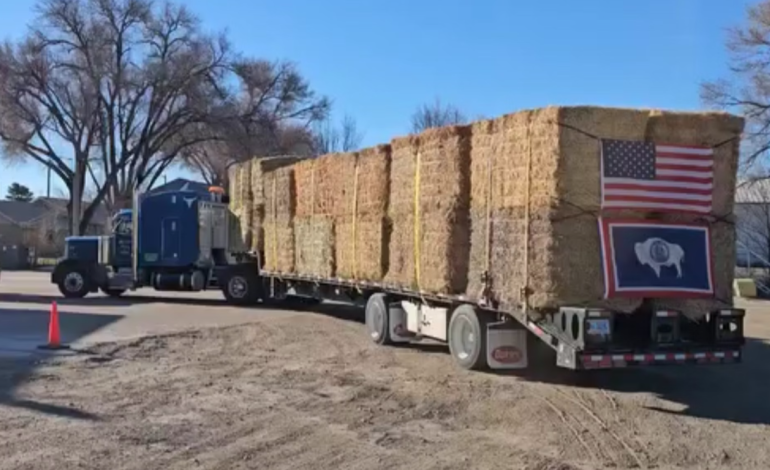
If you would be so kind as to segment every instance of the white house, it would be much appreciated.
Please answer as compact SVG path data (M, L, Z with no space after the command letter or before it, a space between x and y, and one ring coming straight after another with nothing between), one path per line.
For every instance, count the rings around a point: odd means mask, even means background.
M750 265L756 267L770 267L770 178L748 182L740 183L736 191L734 212L736 217L737 255L737 266L746 267Z

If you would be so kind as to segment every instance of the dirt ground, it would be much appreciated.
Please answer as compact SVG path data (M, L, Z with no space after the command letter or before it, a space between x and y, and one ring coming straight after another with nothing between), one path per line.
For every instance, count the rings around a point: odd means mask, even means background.
M747 359L744 365L646 369L576 377L566 373L545 373L529 378L465 372L455 367L444 348L427 345L407 348L383 348L370 344L355 309L326 305L320 313L263 317L247 325L204 329L96 345L71 355L53 358L23 370L18 360L0 365L0 381L6 384L0 397L0 469L292 469L514 469L549 470L650 468L661 469L770 469L770 351L763 338L770 337L770 307L756 307L749 322Z

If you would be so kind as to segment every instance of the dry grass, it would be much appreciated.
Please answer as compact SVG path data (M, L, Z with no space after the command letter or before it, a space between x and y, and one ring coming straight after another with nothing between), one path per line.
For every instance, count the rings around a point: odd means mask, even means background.
M587 107L552 107L521 112L474 124L472 130L471 175L471 220L472 232L469 295L478 296L482 289L481 274L489 270L496 299L509 308L521 306L525 301L521 288L529 287L531 294L527 299L531 307L545 310L562 305L602 306L623 311L632 311L640 301L631 299L603 299L604 282L602 272L597 217L601 203L599 141L560 123L606 139L647 140L688 145L714 145L737 135L742 127L741 119L718 113L664 113L657 111ZM736 143L716 149L714 213L723 215L731 213L738 156ZM728 298L732 282L732 263L734 259L734 227L722 224L714 227L714 253L717 270L717 296ZM681 309L695 316L704 306L719 306L719 301L680 301ZM650 215L639 211L613 211L605 216L643 218ZM663 220L695 221L695 217L664 215Z
M406 288L444 294L459 294L465 291L467 283L469 244L469 178L470 128L462 125L429 130L417 136L394 139L391 144L392 152L389 213L392 226L389 267L386 282Z

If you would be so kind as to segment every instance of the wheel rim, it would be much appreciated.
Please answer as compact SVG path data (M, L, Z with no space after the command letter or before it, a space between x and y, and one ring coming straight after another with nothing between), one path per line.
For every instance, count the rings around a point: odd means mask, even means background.
M84 281L83 277L80 273L72 272L67 274L64 280L64 285L65 289L69 292L77 292L81 290L84 285Z
M477 341L478 339L474 331L473 326L467 318L463 317L459 317L456 321L458 321L454 329L453 327L452 337L454 348L456 355L460 360L465 360L471 356L476 348Z
M239 276L235 276L230 279L228 286L228 291L231 297L241 299L245 297L248 291L248 286L246 281L244 277Z
M370 336L373 340L378 340L381 336L384 329L385 321L385 315L381 305L378 303L372 303L367 310L367 326L369 330Z

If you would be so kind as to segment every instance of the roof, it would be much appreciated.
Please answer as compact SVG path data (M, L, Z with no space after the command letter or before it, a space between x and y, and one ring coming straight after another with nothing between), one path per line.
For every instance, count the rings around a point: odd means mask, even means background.
M183 191L188 190L207 195L209 194L209 189L210 185L199 181L195 181L182 178L177 178L167 183L149 190L147 194L155 194L168 191Z
M0 214L11 222L18 224L24 224L32 222L48 213L49 209L42 205L34 204L34 202L26 202L7 200L2 200L0 203Z
M735 202L739 204L742 203L770 203L770 178L764 178L762 179L744 181L738 184L736 189Z
M0 215L11 222L18 224L29 224L54 211L59 211L66 213L69 200L60 198L52 198L40 197L31 202L27 202L3 200L0 201ZM105 206L101 205L96 210L92 218L91 223L96 224L105 224L109 219L109 215Z
M69 201L68 199L60 198L38 197L32 202L35 203L44 205L53 210L66 212ZM105 224L111 219L110 214L105 204L101 204L95 211L90 222L96 224ZM83 201L86 208L90 201Z

